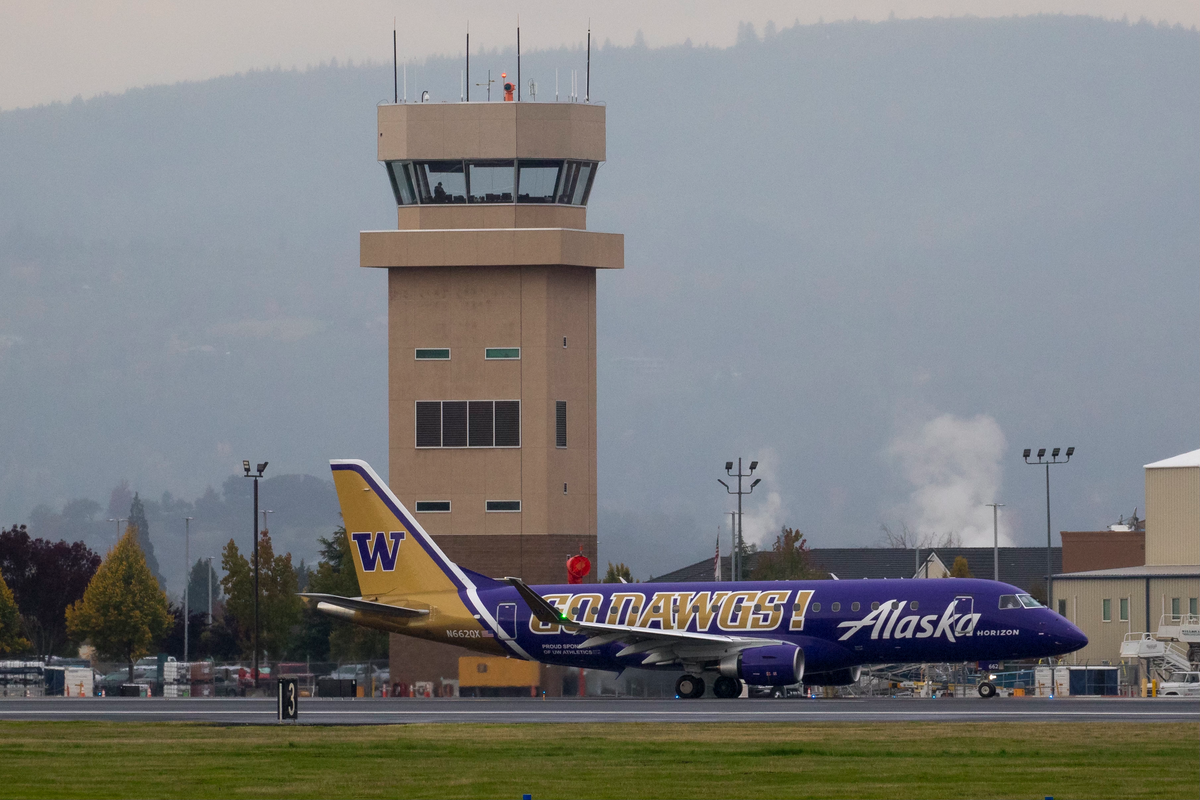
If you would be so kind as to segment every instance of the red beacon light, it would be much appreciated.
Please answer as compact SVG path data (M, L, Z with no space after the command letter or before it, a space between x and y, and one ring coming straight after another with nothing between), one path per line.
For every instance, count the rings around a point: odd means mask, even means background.
M501 77L503 82L504 98L505 102L512 102L514 99L515 84L506 81L507 73L502 72Z
M575 585L582 584L583 578L590 573L591 563L589 559L581 553L568 558L566 562L568 578L568 584Z

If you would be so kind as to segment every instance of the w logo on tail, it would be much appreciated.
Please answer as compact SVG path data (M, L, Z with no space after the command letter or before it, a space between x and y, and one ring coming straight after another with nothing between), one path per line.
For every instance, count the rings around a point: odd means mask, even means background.
M380 566L382 571L391 572L395 570L399 542L405 538L405 531L393 531L385 533L381 531L373 534L369 532L356 532L351 534L351 539L356 544L364 572L375 572ZM385 536L390 540L390 546L385 540Z

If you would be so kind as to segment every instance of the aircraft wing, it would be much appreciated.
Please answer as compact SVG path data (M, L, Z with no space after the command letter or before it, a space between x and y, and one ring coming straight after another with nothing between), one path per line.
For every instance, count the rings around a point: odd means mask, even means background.
M718 660L722 657L750 648L776 644L786 644L782 640L757 637L734 636L601 623L574 620L562 613L518 578L507 577L503 580L514 587L539 621L549 624L557 624L570 631L587 634L588 638L578 646L581 650L622 641L627 645L615 655L621 657L641 653L647 654L641 663L647 666L678 661L697 665Z
M365 600L361 598L352 598L329 594L300 592L296 594L302 597L309 598L343 608L388 616L410 618L429 615L429 611L424 609L416 609Z

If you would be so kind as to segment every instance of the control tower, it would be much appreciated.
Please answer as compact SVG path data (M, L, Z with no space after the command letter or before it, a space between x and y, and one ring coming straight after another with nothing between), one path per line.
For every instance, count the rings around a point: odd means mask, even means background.
M390 487L449 556L461 565L492 576L516 575L531 583L566 583L565 559L582 551L595 563L597 548L596 447L596 270L623 268L623 235L587 231L586 207L605 153L605 107L574 103L501 102L385 105L378 108L378 159L384 164L397 204L398 229L360 233L360 266L388 270L388 398ZM391 681L409 683L457 677L457 658L466 651L393 635L391 647ZM555 670L544 668L540 680L548 693L556 694Z

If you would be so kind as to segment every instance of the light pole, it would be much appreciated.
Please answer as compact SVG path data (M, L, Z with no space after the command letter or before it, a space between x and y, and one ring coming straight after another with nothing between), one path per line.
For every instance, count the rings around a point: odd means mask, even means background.
M126 518L109 518L107 521L116 523L116 539L119 543L121 537L120 524L126 520Z
M994 576L992 580L999 581L998 553L998 507L1002 507L1006 504L998 503L984 504L993 508L994 536Z
M189 647L189 636L190 602L189 594L190 582L190 521L194 518L190 517L185 517L185 563L187 566L185 573L184 612L185 629L184 634L184 663L188 663Z
M251 474L250 461L243 460L244 476L253 479L253 515L254 535L252 555L253 565L254 623L252 675L255 689L259 688L259 539L258 518L259 514L258 503L259 499L258 490L258 483L269 462L264 462L257 464L257 474Z
M263 521L262 524L262 530L265 531L269 530L269 527L267 523L267 515L275 512L272 510L263 510L261 512Z
M1046 448L1039 449L1037 453L1037 461L1030 461L1031 449L1024 449L1023 456L1025 463L1035 465L1044 465L1046 469L1046 499L1047 521L1047 566L1046 587L1047 607L1053 609L1052 581L1052 553L1049 470L1050 465L1066 464L1074 454L1075 447L1066 447L1065 458L1062 462L1058 460L1061 448L1056 447L1052 449L1050 459L1045 459Z
M751 476L758 465L758 461L752 461L749 466L749 472L742 473L742 459L738 458L738 473L732 473L733 461L726 462L725 466L727 475L738 479L737 490L733 490L722 480L718 479L719 483L726 488L728 494L734 494L738 496L736 553L737 565L733 570L733 580L740 581L742 565L741 559L744 542L743 538L742 515L742 496L751 494L754 488L760 483L762 479L755 479L747 490L742 490L742 479Z
M212 580L213 570L212 565L213 557L210 556L205 559L208 563L209 568L207 572L208 584L208 623L211 628L213 622L212 601L213 597L212 586Z

